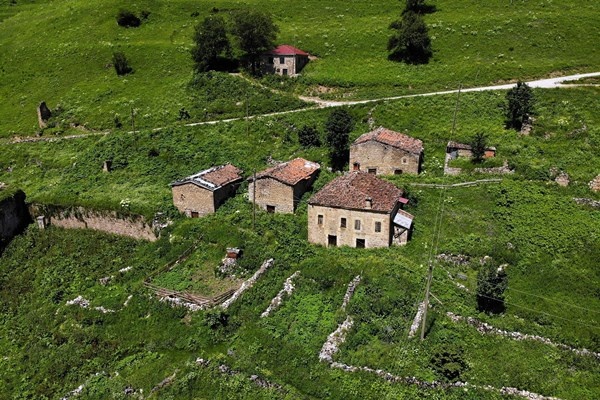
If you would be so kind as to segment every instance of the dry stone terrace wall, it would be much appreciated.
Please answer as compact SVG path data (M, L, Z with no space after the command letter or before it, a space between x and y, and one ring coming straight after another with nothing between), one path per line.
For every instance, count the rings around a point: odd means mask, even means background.
M45 222L55 226L67 229L91 229L119 235L131 237L137 239L152 241L157 241L157 236L151 225L147 223L143 217L135 215L123 216L114 211L108 211L90 210L83 207L65 207L33 204L29 207L31 215L36 216L45 215Z

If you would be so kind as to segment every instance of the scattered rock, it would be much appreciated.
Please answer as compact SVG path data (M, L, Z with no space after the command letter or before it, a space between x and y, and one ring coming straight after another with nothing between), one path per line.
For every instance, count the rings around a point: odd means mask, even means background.
M566 187L569 185L570 181L569 176L568 174L564 172L560 172L555 179L555 181L558 185L562 187Z
M596 192L600 191L600 174L593 179L593 180L588 183L589 188L594 192Z
M437 256L438 260L446 262L452 264L456 266L463 266L469 264L470 260L470 257L465 255L459 254L456 255L452 254L448 254L442 253Z

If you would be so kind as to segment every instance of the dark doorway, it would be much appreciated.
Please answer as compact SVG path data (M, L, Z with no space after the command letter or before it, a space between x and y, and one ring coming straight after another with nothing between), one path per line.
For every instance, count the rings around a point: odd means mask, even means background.
M356 239L356 248L365 248L365 239Z
M194 218L199 218L199 213L196 211L192 211L191 213L191 217Z
M269 213L274 213L275 211L275 206L269 205L266 206L266 211Z
M333 247L337 246L337 236L333 235L328 235L328 245L329 247Z

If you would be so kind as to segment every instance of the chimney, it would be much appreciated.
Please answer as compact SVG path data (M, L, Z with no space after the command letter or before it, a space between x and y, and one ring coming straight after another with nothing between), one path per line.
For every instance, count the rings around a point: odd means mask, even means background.
M372 198L368 197L367 197L365 201L365 208L368 209L372 209Z
M103 171L106 172L110 172L112 169L112 160L105 160L103 166Z

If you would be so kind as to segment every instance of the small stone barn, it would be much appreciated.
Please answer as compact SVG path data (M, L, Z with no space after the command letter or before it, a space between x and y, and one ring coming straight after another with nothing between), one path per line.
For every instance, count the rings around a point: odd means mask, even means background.
M243 179L241 170L231 164L227 164L210 168L178 181L171 183L173 199L174 204L180 211L185 213L189 217L200 217L214 212L229 198L235 195L236 191Z
M418 174L420 172L423 155L423 144L421 140L413 138L404 134L380 127L375 130L361 135L350 147L350 171L363 171L378 175Z
M309 61L309 54L301 50L290 45L280 45L272 50L263 54L261 58L261 63L263 67L263 73L270 74L278 74L283 76L288 75L292 76L298 74Z
M455 159L459 157L466 157L470 158L473 156L472 149L471 145L455 142L450 140L447 145L446 152L449 155L450 159ZM488 158L495 157L496 153L496 147L487 147L484 154L484 158Z
M249 201L254 202L261 208L269 212L290 213L294 212L302 196L312 185L320 169L320 165L302 158L297 158L288 162L282 163L256 174L256 181L253 176L248 179L249 183Z
M409 201L402 197L403 191L391 183L365 172L350 172L345 175L335 179L325 186L308 201L308 238L309 242L326 246L347 246L361 248L388 247L392 245L403 245L408 241L413 223L413 216L400 208Z

